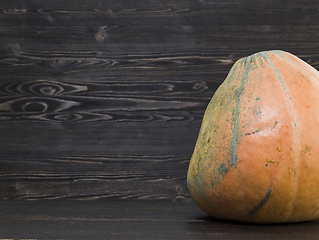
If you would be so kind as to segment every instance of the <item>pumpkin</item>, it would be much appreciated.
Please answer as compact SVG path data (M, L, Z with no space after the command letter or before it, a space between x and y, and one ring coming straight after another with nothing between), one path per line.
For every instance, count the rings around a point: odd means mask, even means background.
M298 222L319 219L319 72L301 59L289 53L278 50L261 52L239 60L233 66L224 82L218 88L206 109L199 134L190 163L187 176L187 184L193 201L204 211L215 218L245 222L258 223L269 223Z

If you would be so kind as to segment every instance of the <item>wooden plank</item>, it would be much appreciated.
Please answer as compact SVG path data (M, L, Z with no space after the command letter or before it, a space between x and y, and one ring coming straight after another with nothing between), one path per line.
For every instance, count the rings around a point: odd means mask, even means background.
M139 156L120 155L98 156L91 155L85 156L82 155L78 156L64 156L60 157L56 156L28 156L4 159L0 161L2 168L0 174L0 190L4 199L41 199L45 198L54 199L58 198L77 199L115 198L118 199L157 199L179 201L189 201L189 195L185 183L185 179L186 171L189 159L187 155L183 156L147 156L143 155Z
M240 1L192 1L190 0L181 2L176 0L172 1L143 1L141 0L132 2L127 0L117 1L92 1L88 2L84 1L69 1L66 3L63 1L46 2L15 0L17 1L2 1L0 7L2 10L0 17L0 21L12 26L21 25L35 26L38 25L80 25L99 26L112 25L113 21L119 20L123 24L133 25L140 24L145 24L145 19L150 19L155 22L159 21L168 23L174 20L182 19L184 23L196 23L196 25L206 24L223 25L248 25L253 23L257 25L299 25L318 24L318 3L314 0L298 2L294 1L287 4L281 1L273 2L257 2L252 0ZM8 17L12 19L10 22L7 21Z
M49 201L0 201L0 218L1 238L6 239L148 239L216 239L253 240L257 239L264 240L269 239L278 240L287 239L298 240L317 239L319 232L318 221L291 224L269 225L244 224L218 220L209 217L192 203L180 203L152 201Z

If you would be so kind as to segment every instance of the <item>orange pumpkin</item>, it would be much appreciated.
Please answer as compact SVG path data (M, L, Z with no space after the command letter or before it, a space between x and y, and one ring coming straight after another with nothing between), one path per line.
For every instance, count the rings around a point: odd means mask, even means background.
M231 69L226 79L217 90L209 104L204 115L196 146L190 162L187 179L188 188L195 203L205 212L216 218L246 222L267 223L298 222L319 219L319 72L302 60L287 52L277 50L257 53L248 57L238 60Z

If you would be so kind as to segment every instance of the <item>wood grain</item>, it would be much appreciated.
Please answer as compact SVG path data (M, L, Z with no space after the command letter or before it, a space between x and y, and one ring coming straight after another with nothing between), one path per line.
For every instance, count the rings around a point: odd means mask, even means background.
M188 193L184 186L185 174L185 170L188 164L188 156L122 156L124 155L96 156L92 155L86 156L80 156L56 157L53 159L44 156L12 158L5 160L1 160L1 165L5 167L1 171L0 188L4 198L9 199L54 199L58 198L77 199L115 198L118 199L156 199L180 201L187 200ZM175 186L170 183L175 181ZM37 182L43 182L42 186Z
M161 199L179 201L191 201L186 186L186 173L205 108L218 86L225 78L232 65L240 58L262 50L281 49L295 54L319 69L318 39L319 35L318 3L314 1L265 2L247 1L141 1L96 1L75 0L69 1L5 0L0 3L0 199L52 199L61 198L84 199L108 198L119 199Z
M192 203L178 203L163 201L71 201L50 200L46 201L0 201L0 218L1 238L6 239L102 239L160 239L187 239L212 239L221 240L225 239L244 240L266 240L270 239L275 240L291 239L296 240L307 240L317 239L319 232L318 221L290 224L268 225L245 224L219 220L209 217Z

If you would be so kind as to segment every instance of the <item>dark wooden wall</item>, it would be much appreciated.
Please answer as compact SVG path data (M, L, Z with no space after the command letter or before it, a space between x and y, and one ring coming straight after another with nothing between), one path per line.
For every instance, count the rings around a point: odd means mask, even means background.
M169 0L68 0L1 0L0 8L0 199L53 199L57 198L80 199L108 198L119 199L158 199L180 201L190 201L186 183L187 168L195 143L205 108L218 86L225 78L233 63L239 58L264 50L281 49L295 54L315 67L319 68L319 1L227 0Z

